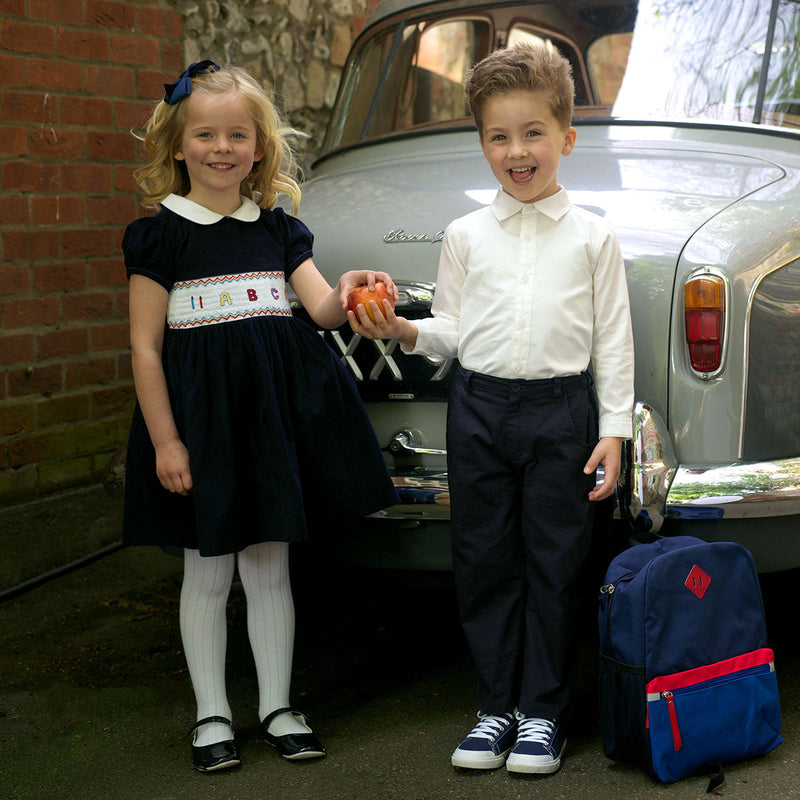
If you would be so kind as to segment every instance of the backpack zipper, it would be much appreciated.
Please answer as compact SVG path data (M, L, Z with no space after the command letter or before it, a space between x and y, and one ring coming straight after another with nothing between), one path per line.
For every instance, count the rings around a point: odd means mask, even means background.
M631 571L620 576L615 582L604 585L600 587L600 595L599 599L602 603L603 595L609 596L605 612L606 628L606 641L611 650L611 608L614 594L617 588L621 583L626 582L634 578L639 573L635 571Z
M679 751L682 746L682 742L678 722L673 693L669 691L662 692L662 697L666 700L673 740L674 748L675 752Z

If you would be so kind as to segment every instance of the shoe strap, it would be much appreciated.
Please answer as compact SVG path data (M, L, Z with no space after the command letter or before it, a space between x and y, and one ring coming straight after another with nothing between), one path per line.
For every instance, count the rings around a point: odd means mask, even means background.
M195 723L189 732L191 736L197 729L206 724L213 723L221 723L227 725L233 729L232 721L224 716L214 715L201 719Z
M282 707L284 708L279 708L273 711L264 718L261 724L264 730L267 730L272 721L277 717L285 713L289 713L300 716L307 725L309 719L307 715L296 709L289 707Z

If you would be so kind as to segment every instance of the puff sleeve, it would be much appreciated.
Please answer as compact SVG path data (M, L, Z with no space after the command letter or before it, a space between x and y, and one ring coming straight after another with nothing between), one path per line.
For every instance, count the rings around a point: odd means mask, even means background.
M284 245L285 263L284 272L287 280L294 270L313 255L313 235L306 225L298 219L285 213L281 208L275 208L273 212L278 234Z
M122 243L124 261L128 278L133 274L141 274L155 281L169 291L175 281L175 242L165 229L163 212L153 217L147 217L136 220L127 226Z

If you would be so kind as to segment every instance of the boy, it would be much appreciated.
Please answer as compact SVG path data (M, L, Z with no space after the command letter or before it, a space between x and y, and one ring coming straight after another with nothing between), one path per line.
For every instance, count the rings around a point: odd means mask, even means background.
M564 725L570 693L578 584L590 545L592 503L612 495L619 472L621 442L632 435L633 347L624 266L616 236L603 218L572 205L556 179L560 158L571 153L578 135L571 124L574 90L569 63L550 46L519 46L490 54L467 75L465 87L483 153L500 187L492 204L452 222L444 235L432 318L414 323L394 315L387 302L373 324L360 307L357 321L366 337L398 339L404 352L459 358L448 410L447 443L454 567L460 618L475 662L478 682L479 723L452 753L453 766L489 770L504 764L512 772L549 773L558 770L566 744ZM602 463L605 481L595 486L595 470Z

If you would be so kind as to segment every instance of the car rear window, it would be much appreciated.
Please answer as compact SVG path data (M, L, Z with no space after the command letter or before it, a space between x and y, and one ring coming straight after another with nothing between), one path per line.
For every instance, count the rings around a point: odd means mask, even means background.
M471 124L462 86L466 72L491 50L524 41L550 41L572 64L576 90L575 119L598 116L613 119L713 120L800 128L800 0L560 0L514 6L495 2L477 3L467 11L440 10L442 5L415 6L416 16L402 12L373 25L356 44L345 71L322 151L386 136L456 124Z

